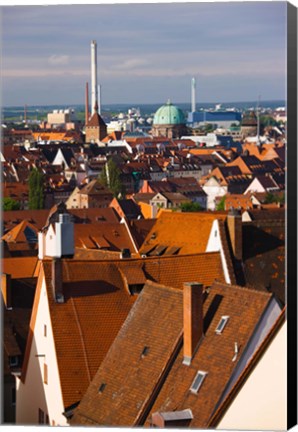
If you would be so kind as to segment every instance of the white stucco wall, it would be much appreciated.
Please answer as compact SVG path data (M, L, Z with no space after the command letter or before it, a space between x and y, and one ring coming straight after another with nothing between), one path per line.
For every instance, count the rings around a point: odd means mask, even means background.
M257 430L287 430L287 326L286 322L282 327L253 371L218 425L216 429Z
M69 167L65 159L61 150L62 149L58 149L57 153L52 163L52 165L61 165L63 162L65 166L65 168L69 168Z
M257 178L255 178L250 184L246 190L245 190L244 194L247 194L249 192L259 192L261 193L266 192L266 191L263 186L262 186Z
M210 210L215 210L216 205L215 204L215 198L224 196L227 192L227 187L225 186L220 186L217 181L213 178L210 178L202 187L202 188L207 195L207 209Z
M206 252L220 252L221 259L226 283L231 283L231 281L228 270L226 259L223 248L221 240L220 235L218 220L214 220L210 233L206 249Z
M34 337L32 342L30 354L25 381L23 384L18 378L17 381L16 424L38 424L38 411L40 409L49 416L49 423L64 426L68 425L66 419L62 414L64 410L59 375L51 323L47 296L44 279L43 278L41 289L40 297L34 330ZM44 363L46 363L48 371L48 384L44 384ZM44 334L46 325L46 336Z

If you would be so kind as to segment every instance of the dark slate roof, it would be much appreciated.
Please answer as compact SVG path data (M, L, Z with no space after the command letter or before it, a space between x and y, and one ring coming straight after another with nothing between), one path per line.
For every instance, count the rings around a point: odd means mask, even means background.
M246 285L262 291L266 291L273 292L282 304L285 305L285 225L284 220L270 219L258 219L252 222L243 223L243 268Z
M118 199L118 202L122 210L125 214L128 219L136 219L139 217L143 217L139 206L138 205L133 199Z

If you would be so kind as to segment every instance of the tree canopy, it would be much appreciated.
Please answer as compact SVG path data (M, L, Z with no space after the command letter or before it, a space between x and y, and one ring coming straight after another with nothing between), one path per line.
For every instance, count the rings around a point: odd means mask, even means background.
M185 202L180 205L180 208L182 212L195 212L202 211L203 209L201 205L199 203L195 202Z
M10 197L4 197L2 203L3 212L4 211L19 210L20 208L20 203L16 201Z
M120 170L116 164L113 160L114 159L109 159L99 177L100 182L110 189L113 193L114 197L120 198L124 196L125 194L125 190L124 186L121 181L120 174Z
M43 209L44 203L44 177L42 173L36 168L33 168L30 174L29 179L29 209Z

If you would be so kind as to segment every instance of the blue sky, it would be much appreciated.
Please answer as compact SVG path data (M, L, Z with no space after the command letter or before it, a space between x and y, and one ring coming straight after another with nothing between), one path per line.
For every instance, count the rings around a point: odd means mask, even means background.
M256 101L260 95L262 100L285 99L286 77L286 2L256 2L208 3L199 2L195 3L119 4L37 6L24 6L2 7L2 105L72 104L84 103L86 81L90 81L90 43L93 38L98 42L98 79L102 87L102 103L153 103L164 102L169 98L175 103L190 101L190 86L192 75L197 79L197 102Z

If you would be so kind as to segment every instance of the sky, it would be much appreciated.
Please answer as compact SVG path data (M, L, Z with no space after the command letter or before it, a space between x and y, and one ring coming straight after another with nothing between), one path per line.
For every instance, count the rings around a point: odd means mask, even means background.
M212 102L216 103L246 101L285 99L286 81L286 1L268 2L223 2L96 4L5 6L1 6L2 32L2 106L59 105L84 104L86 81L91 88L90 44L93 39L97 41L98 71L98 81L101 85L102 104L127 103L137 104L166 102L169 98L174 103L189 102L191 95L191 78L196 77L196 102Z

